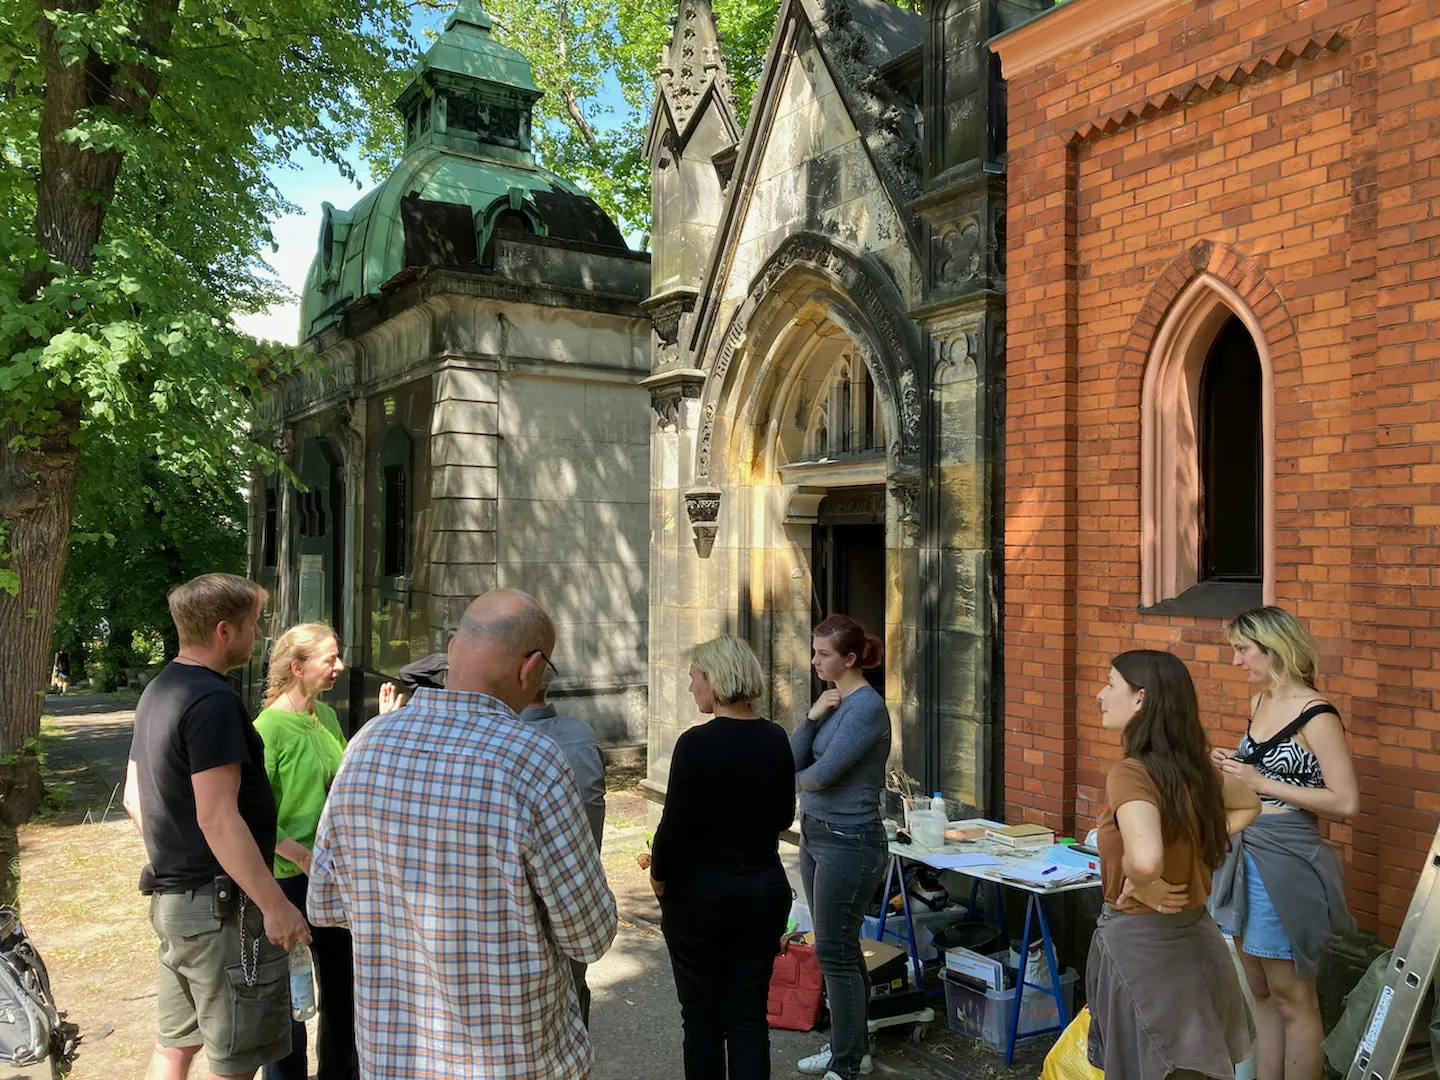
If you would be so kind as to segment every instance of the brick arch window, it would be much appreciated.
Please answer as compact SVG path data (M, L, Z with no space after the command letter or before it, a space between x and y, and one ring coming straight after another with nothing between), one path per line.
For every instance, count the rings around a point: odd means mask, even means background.
M382 577L402 577L410 572L412 457L412 441L407 431L399 424L390 428L381 444L379 458L382 487Z
M1201 272L1180 290L1157 328L1146 364L1142 389L1141 534L1142 547L1141 606L1206 615L1226 615L1274 598L1274 423L1272 366L1262 321L1234 288L1213 273Z

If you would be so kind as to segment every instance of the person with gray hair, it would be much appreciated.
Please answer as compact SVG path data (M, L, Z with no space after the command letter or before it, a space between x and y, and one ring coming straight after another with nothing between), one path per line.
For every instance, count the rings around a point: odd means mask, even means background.
M420 687L407 705L368 723L352 740L329 796L315 840L307 907L314 924L349 926L354 942L356 1036L362 1075L369 1080L405 1080L461 1076L504 1076L513 1080L579 1080L591 1071L591 1048L566 961L594 962L606 953L617 929L617 912L570 768L556 743L520 721L518 713L533 700L554 643L554 625L534 598L516 590L494 590L472 602L449 646L446 690Z
M549 661L540 673L538 686L530 705L519 714L522 722L551 739L562 751L571 768L597 852L601 849L606 810L605 762L592 727L579 717L558 714L557 709L546 700L557 672L553 663ZM585 978L587 964L572 959L570 964L583 1020L588 1029L591 996Z

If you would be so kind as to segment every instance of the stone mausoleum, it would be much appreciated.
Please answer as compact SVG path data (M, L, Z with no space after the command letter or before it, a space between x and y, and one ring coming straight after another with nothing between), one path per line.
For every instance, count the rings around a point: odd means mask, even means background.
M896 765L964 807L1082 835L1096 821L1119 739L1102 730L1092 701L1114 654L1140 645L1172 649L1192 670L1213 744L1234 748L1247 723L1249 691L1224 638L1225 621L1247 607L1275 601L1307 621L1323 652L1317 690L1340 708L1362 789L1361 814L1328 827L1360 926L1393 941L1440 814L1440 192L1440 0L935 0L920 14L876 0L783 0L748 123L739 126L709 0L682 0L661 65L647 148L653 177L652 364L649 789L662 796L675 738L698 718L687 694L686 646L723 630L746 636L772 675L759 709L789 727L810 703L809 628L828 611L846 611L883 634L889 655L878 677L892 715Z
M640 380L648 374L650 322L640 305L649 291L649 258L629 250L616 226L584 192L535 164L530 113L539 96L526 58L497 41L478 0L461 0L396 105L405 122L405 152L392 174L346 211L326 204L315 258L303 292L300 339L319 356L317 369L279 381L263 405L263 431L303 484L297 487L276 476L254 478L251 531L251 574L272 590L269 635L299 621L322 619L338 628L350 674L330 697L352 730L372 714L378 687L404 664L445 646L468 601L489 588L512 585L535 593L558 624L556 701L592 722L604 743L643 742L645 731L650 408ZM248 681L262 678L258 656Z
M811 702L810 628L829 611L848 612L885 639L888 659L874 678L890 705L896 759L926 787L974 807L991 808L1001 800L1002 695L998 692L1005 311L1004 91L985 40L1048 5L1048 0L951 0L922 15L876 0L784 0L748 122L740 129L709 0L682 0L662 61L647 145L653 181L654 244L648 309L656 323L649 388L658 420L651 444L650 711L649 788L661 797L675 739L697 717L687 692L686 646L724 630L751 641L771 677L759 710L789 726Z

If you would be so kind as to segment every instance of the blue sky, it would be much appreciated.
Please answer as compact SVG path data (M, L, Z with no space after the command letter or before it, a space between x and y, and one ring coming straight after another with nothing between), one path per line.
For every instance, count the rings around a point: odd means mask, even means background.
M310 264L317 250L322 203L327 201L342 209L349 209L371 185L369 168L353 153L347 157L365 186L360 188L344 178L334 165L307 155L293 160L294 168L279 170L271 176L285 198L299 208L298 212L282 216L271 224L278 251L258 253L275 271L280 281L295 295L293 302L259 313L236 318L237 327L261 338L295 345L298 334L299 310L298 299ZM614 110L603 114L596 125L602 130L624 119L627 108L617 83L611 78L601 102ZM440 30L447 13L419 13L410 28L418 42L426 29Z

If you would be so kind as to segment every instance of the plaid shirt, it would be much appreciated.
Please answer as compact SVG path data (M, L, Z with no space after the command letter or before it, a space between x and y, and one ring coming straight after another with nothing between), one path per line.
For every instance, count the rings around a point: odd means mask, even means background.
M369 1080L584 1078L590 1070L591 1053L566 958L592 963L606 953L617 928L617 912L569 768L554 742L523 724L504 703L483 694L421 688L407 707L368 723L350 743L319 825L309 886L308 915L318 925L347 925L353 934L357 1042L362 1075Z

